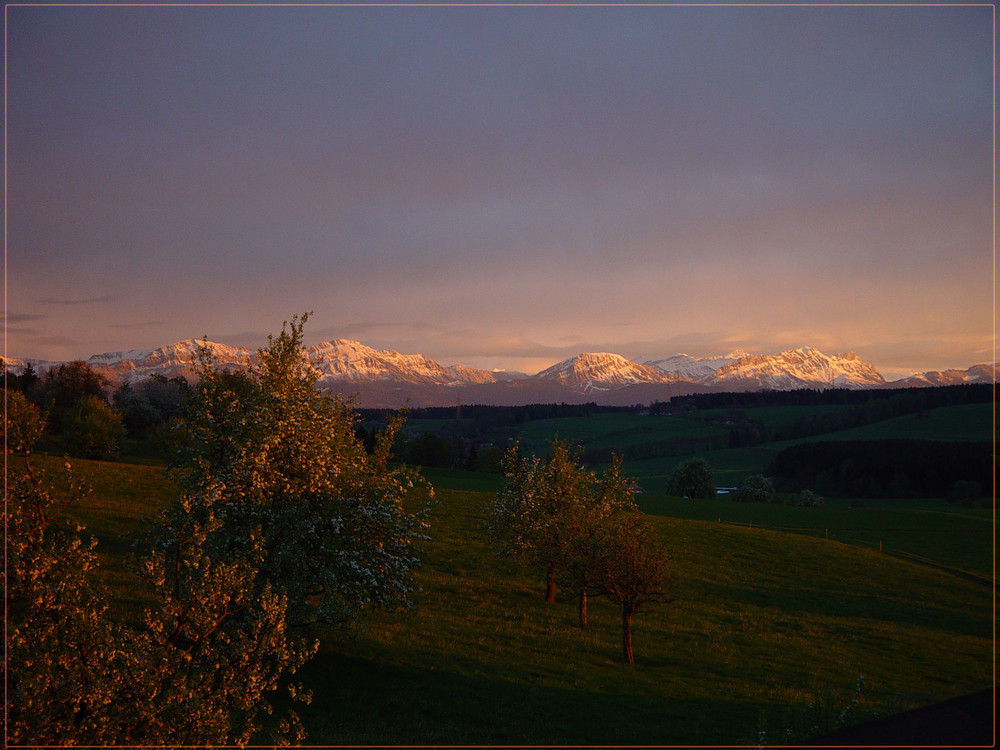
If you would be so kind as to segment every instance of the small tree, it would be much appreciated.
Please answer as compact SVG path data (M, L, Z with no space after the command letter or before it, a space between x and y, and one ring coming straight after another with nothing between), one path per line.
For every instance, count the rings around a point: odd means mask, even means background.
M555 441L548 461L524 458L514 448L506 454L507 481L494 503L490 532L503 551L546 571L546 601L554 601L556 572L560 572L579 592L579 619L581 627L587 626L587 598L591 593L608 598L621 608L623 653L627 662L633 663L631 620L641 606L663 600L667 574L667 559L664 550L656 545L635 503L632 483L623 472L621 458L616 455L600 479L578 464L565 444Z
M982 487L979 482L964 480L957 480L948 495L948 501L952 503L959 503L964 507L972 508L978 505L982 496Z
M63 436L67 451L72 456L89 459L113 459L119 455L122 440L126 433L120 415L108 406L104 400L92 395L84 395L67 410L63 417Z
M823 497L808 489L801 490L791 501L792 505L804 507L825 507L825 501Z
M409 441L405 447L405 453L409 461L420 466L446 468L451 467L454 462L452 444L442 437L434 433L424 433Z
M649 527L638 513L619 513L614 519L614 523L603 528L590 543L588 553L589 580L596 594L606 598L621 608L622 618L622 640L623 658L628 663L634 663L632 639L632 618L643 606L666 601L669 562L665 549L654 542Z
M714 498L716 493L712 470L706 459L699 457L695 457L685 460L676 466L670 476L667 483L667 493L678 497L687 498L710 499Z
M570 540L576 535L579 521L579 509L594 482L594 475L577 464L566 444L557 440L552 443L551 456L547 461L523 456L516 447L506 452L504 466L507 481L494 500L489 530L492 539L503 554L508 554L528 564L543 569L546 578L545 602L555 602L557 571L564 568L570 556Z
M495 500L490 530L494 540L504 552L546 571L546 602L554 602L557 582L560 577L579 594L579 623L582 628L587 626L587 604L593 570L591 559L594 550L620 513L637 513L631 481L622 472L622 459L615 455L610 466L600 478L582 466L567 445L557 440L552 444L551 455L547 461L524 458L513 448L506 456L507 482Z
M579 623L581 628L585 628L588 622L587 611L588 596L595 583L594 555L600 555L602 542L606 537L608 529L614 528L623 514L639 514L635 501L632 481L622 472L622 458L613 453L612 464L604 472L599 482L592 484L574 514L573 530L568 540L567 569L568 578L579 593Z
M503 451L499 448L492 446L477 449L471 459L471 469L476 472L499 473L503 472Z
M738 488L734 498L738 502L769 503L775 502L775 492L770 480L766 477L760 474L756 474L746 478Z

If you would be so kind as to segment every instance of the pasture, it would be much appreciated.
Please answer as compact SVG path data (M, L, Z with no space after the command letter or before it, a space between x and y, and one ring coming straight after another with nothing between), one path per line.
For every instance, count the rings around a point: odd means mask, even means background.
M574 597L564 590L554 606L542 602L542 575L496 557L487 544L484 522L498 476L427 469L439 497L417 579L422 589L409 612L372 612L360 628L325 633L320 654L300 675L316 696L303 714L308 744L419 745L477 744L656 744L711 745L756 743L762 729L775 739L798 739L834 728L864 674L862 701L844 719L849 723L975 691L993 684L993 588L963 573L992 579L993 514L954 508L943 501L866 507L789 508L645 496L640 501L672 556L671 604L638 613L635 620L636 665L621 664L619 612L601 601L592 602L589 628L577 627ZM104 581L114 592L122 618L135 614L144 599L124 567L130 532L177 493L159 467L75 461L76 472L95 489L76 514L100 540ZM886 551L844 542L855 540L885 539ZM890 554L896 549L927 558L920 562ZM56 470L62 460L41 459Z
M831 440L874 440L897 439L993 442L993 404L980 403L939 407L920 414L907 414L847 429L824 432L788 440L762 442L753 446L728 447L730 432L740 423L757 424L765 434L848 412L855 407L820 404L747 407L739 409L713 409L695 410L666 415L648 415L631 412L623 412L530 421L519 429L518 442L526 452L544 453L550 441L557 436L578 446L587 454L599 456L615 451L624 456L626 472L637 479L647 493L662 493L672 469L686 457L696 454L704 457L712 466L717 486L735 486L748 476L765 472L770 460L781 450L796 443ZM425 429L430 429L432 420L424 420Z

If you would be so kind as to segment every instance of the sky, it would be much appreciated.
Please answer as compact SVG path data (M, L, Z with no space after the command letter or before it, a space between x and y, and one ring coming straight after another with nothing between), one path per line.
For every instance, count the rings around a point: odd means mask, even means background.
M258 348L291 317L310 310L306 344L344 338L454 364L535 372L580 352L610 351L638 360L675 354L773 353L809 345L831 354L852 350L887 376L994 361L994 19L992 6L707 6L689 6L32 6L5 6L5 350L10 357L64 360L197 338Z

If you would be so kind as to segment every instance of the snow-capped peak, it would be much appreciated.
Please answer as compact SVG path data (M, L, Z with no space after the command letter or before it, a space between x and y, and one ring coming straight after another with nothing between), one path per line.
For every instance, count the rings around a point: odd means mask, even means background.
M829 356L812 347L802 347L798 349L784 351L777 355L748 355L727 364L717 370L710 380L721 383L738 382L750 387L773 389L782 389L798 387L874 387L884 385L886 381L876 370L853 353Z
M646 364L663 372L675 375L681 378L698 382L713 375L720 368L747 355L743 350L737 350L725 356L693 357L682 353L651 360L645 360Z
M421 382L446 383L455 379L448 370L432 360L420 354L401 354L395 351L379 351L356 341L340 339L307 348L306 353L310 362L320 373L321 381L337 381L394 380L413 383Z
M888 385L880 373L851 351L829 356L812 347L791 348L776 355L750 354L738 349L722 356L700 357L679 354L639 363L610 352L580 353L532 376L521 373L491 372L457 364L446 367L423 355L377 350L355 340L337 339L306 348L302 353L319 375L319 387L362 393L362 383L371 383L370 390L386 402L401 405L411 392L429 401L446 400L432 387L464 387L474 391L476 398L506 402L570 397L609 392L632 385L670 385L673 391L686 388L720 390L785 390L799 388L876 388ZM257 354L248 348L190 339L158 348L108 352L91 356L86 363L105 378L111 390L123 382L137 382L154 374L192 378L200 348L206 348L220 367L238 366L255 361ZM976 365L966 370L927 372L888 384L897 387L905 387L997 381L996 365ZM18 375L29 365L39 374L64 363L10 358L2 362L3 367ZM602 398L617 399L613 393Z
M648 383L667 382L671 379L664 373L649 365L634 362L614 353L601 352L599 353L582 353L574 357L564 360L537 374L536 378L554 380L568 386L591 390L606 390L610 388L637 383Z

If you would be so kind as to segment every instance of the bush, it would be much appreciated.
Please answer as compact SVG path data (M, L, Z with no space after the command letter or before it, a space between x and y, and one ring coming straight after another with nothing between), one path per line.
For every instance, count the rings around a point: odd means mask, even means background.
M706 460L700 457L695 457L680 463L673 471L667 482L667 493L678 497L687 498L710 499L714 498L716 493L712 469Z
M795 506L804 507L825 507L825 499L811 490L806 489L797 494L793 499L791 503Z
M85 395L78 400L73 407L68 410L63 419L63 436L67 452L72 456L89 459L105 460L116 458L120 452L121 442L125 434L120 415L112 409L101 399L92 395Z
M763 475L757 474L749 477L742 482L735 493L734 499L738 502L769 503L775 502L775 492L770 480Z
M404 454L408 462L420 466L440 468L450 468L453 464L453 451L451 443L442 437L434 433L423 433L405 444Z
M472 461L472 471L491 473L502 473L503 469L503 452L500 448L489 446L478 450Z

